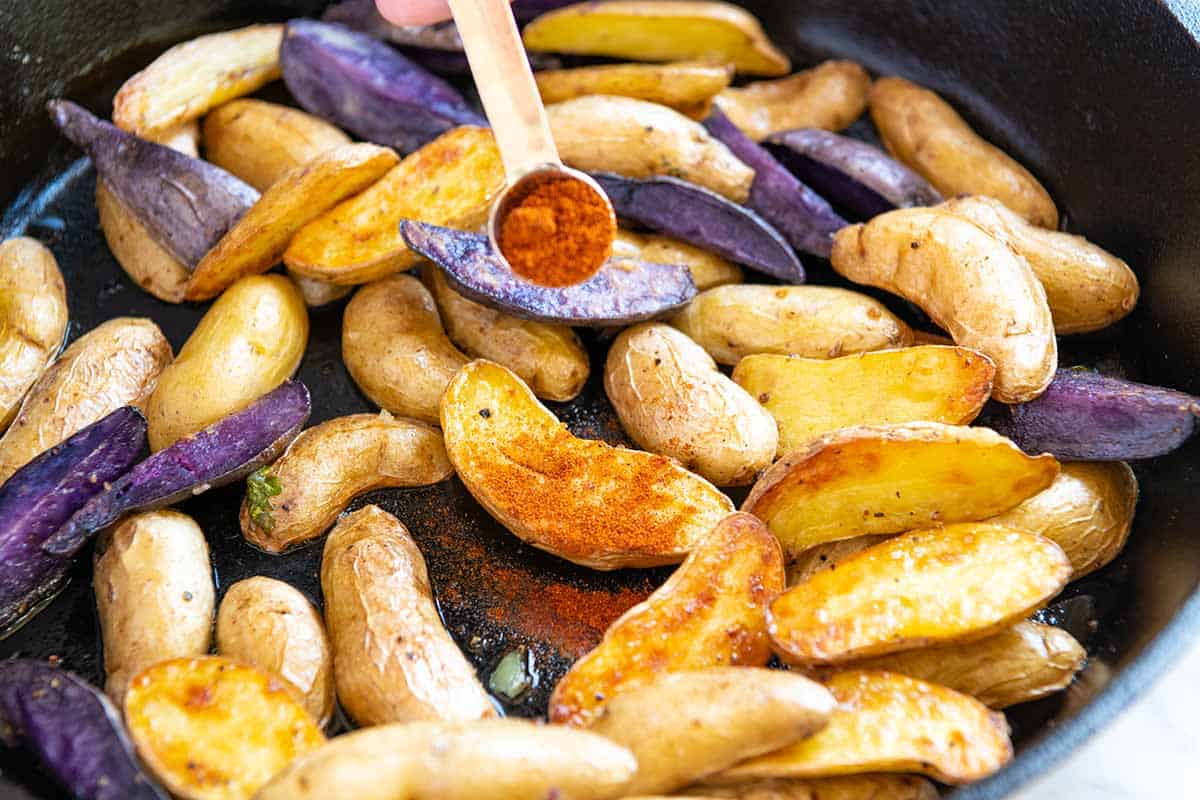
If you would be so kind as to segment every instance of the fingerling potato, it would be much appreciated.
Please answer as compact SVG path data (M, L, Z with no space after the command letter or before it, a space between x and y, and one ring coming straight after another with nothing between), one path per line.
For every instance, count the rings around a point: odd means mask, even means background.
M248 542L268 552L279 553L322 535L356 496L379 488L420 486L437 483L453 474L439 431L426 424L381 414L359 414L331 419L303 432L274 464L253 474L249 480L240 513L241 531Z
M552 104L587 95L611 95L635 98L669 107L693 119L703 119L711 105L712 98L728 86L734 70L727 65L699 62L677 62L659 65L636 63L615 64L539 71L534 74L543 103Z
M469 363L451 381L442 400L441 419L448 454L462 482L480 504L519 539L573 562L599 570L679 563L732 507L730 500L709 483L666 457L574 437L513 372L491 362L479 360Z
M789 588L805 581L820 572L835 571L847 560L861 551L892 538L893 534L869 534L819 544L803 551L788 563L786 571L786 584Z
M769 657L764 609L783 588L783 561L777 542L756 519L744 514L730 514L715 526L664 584L641 603L626 612L608 628L600 644L572 666L555 687L547 710L551 722L586 727L599 717L606 702L624 692L648 684L662 674L724 666L747 667L765 666Z
M125 272L138 286L158 299L171 303L182 303L191 270L155 240L150 232L124 203L112 192L102 178L97 178L95 199L101 228L110 251Z
M206 312L172 363L164 370L146 405L151 450L157 451L249 405L252 401L275 388L296 371L306 347L310 325L303 299L295 285L282 275L247 276L228 288Z
M668 236L646 233L635 233L620 228L613 245L613 257L656 263L686 265L690 271L697 290L701 291L721 285L743 282L743 273L740 267L712 252Z
M323 728L329 721L334 707L334 687L332 671L332 653L321 616L305 596L288 584L268 577L257 576L236 582L228 588L220 604L216 622L216 647L221 656L249 665L286 681L299 695L307 712Z
M723 798L727 800L938 800L940 795L935 787L927 780L918 776L880 773L809 779L773 779L751 780L723 785L700 785L687 788L684 796Z
M452 378L469 360L446 336L433 297L417 278L407 275L395 275L375 282L357 291L343 313L342 358L353 380L372 402L391 413L437 424L442 396Z
M0 243L0 430L7 428L16 415L21 400L49 365L62 346L69 317L63 278L53 254L35 239L20 237Z
M834 358L842 355L909 345L912 335L910 329L881 303L865 295L840 288L811 286L737 285L716 287L703 292L667 321L705 349L720 364L735 365L745 356L761 353L802 356L812 358Z
M853 61L832 60L784 78L750 83L736 88L726 88L717 95L716 104L735 124L753 140L759 141L776 132L804 128L817 128L838 132L847 127L862 115L866 107L871 80L865 69Z
M207 543L201 529L190 517L170 509L132 514L100 538L96 550L93 580L103 647L107 692L120 707L132 677L153 664L172 658L204 655L209 651L215 603L215 588Z
M706 351L675 328L659 323L644 323L622 331L608 352L604 377L605 391L627 433L645 450L671 457L720 487L751 483L774 459L778 438L774 419L752 396L720 372Z
M361 726L425 720L476 720L497 714L473 670L441 623L423 557L405 527L396 518L371 504L344 517L330 534L323 551L320 574L338 698L349 715Z
M320 307L336 301L347 296L354 290L354 286L344 286L313 279L294 274L289 271L288 275L300 291L306 305L310 308Z

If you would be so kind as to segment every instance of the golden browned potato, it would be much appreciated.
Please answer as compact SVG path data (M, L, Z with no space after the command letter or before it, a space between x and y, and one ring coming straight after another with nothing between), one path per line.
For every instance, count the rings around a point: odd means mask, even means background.
M836 570L823 571L792 587L772 603L768 613L768 626L774 650L788 663L801 666L846 663L866 657L909 650L931 644L972 642L1008 627L1032 613L1060 591L1071 577L1070 563L1060 547L1045 537L990 523L960 523L940 528L908 532L844 559Z
M469 360L446 336L433 297L417 278L407 275L395 275L375 282L359 290L346 307L343 315L342 356L347 369L357 385L372 402L391 413L437 424L442 395L451 379Z
M249 800L270 778L299 757L320 748L326 739L314 719L307 713L291 688L277 677L246 665L215 656L164 660L135 675L125 698L126 725L141 760L174 796L183 800Z
M557 797L566 800L610 800L624 796L623 788L636 771L636 759L625 749L596 734L517 719L503 719L467 723L431 722L379 726L338 736L312 755L297 760L273 779L254 800L331 800L338 797L359 800L546 800Z
M298 289L285 276L275 275L245 277L226 290L204 315L172 363L164 371L146 405L149 442L155 452L243 408L290 377L296 371L306 347L309 329L307 310Z
M621 229L617 234L613 246L613 257L646 261L652 263L681 264L688 266L698 290L702 292L717 286L743 282L743 273L740 267L711 252L668 236L646 233L636 233Z
M941 208L911 208L885 213L864 224L849 226L835 234L831 262L835 270L850 280L890 291L920 306L938 326L947 331L958 345L978 350L992 359L996 367L994 398L1009 404L1035 399L1048 385L1057 367L1057 347L1053 322L1045 291L1026 259L976 225Z
M831 60L817 66L777 80L753 82L741 87L724 89L716 98L716 104L734 124L755 141L760 141L773 133L800 128L818 128L834 131L843 130L861 116L866 107L871 80L865 69L853 61Z
M765 521L791 558L816 545L866 534L894 533L940 524L985 519L1013 507L1048 487L1059 473L1058 463L1051 455L1027 456L1008 439L988 429L922 422L883 426L846 428L825 435L781 459L761 476L742 507Z
M739 73L773 76L785 75L790 69L790 60L770 42L756 18L742 8L728 3L703 0L602 0L579 3L542 15L525 27L523 33L524 43L529 50L600 56L655 62L693 60L732 64Z
M95 199L101 228L109 248L124 271L137 285L155 297L166 302L179 303L183 301L191 270L160 245L115 194L110 191L102 179L97 179Z
M738 203L746 202L755 173L722 143L710 135L701 124L668 107L637 99L607 95L590 95L550 105L546 110L555 144L564 163L581 170L611 172L635 178L669 175L703 186Z
M985 638L969 642L922 648L854 662L854 669L879 670L901 674L947 687L972 696L992 708L999 709L1040 698L1065 688L1083 666L1087 656L1082 646L1065 630L1033 621L1023 621Z
M1112 324L1129 314L1137 303L1140 290L1137 278L1127 263L1081 237L1032 225L992 197L973 196L953 199L944 204L944 208L973 222L1012 248L1026 259L1045 289L1056 332L1061 335L1095 331Z
M706 350L719 364L736 365L743 357L759 353L769 353L817 358L834 358L842 355L909 345L912 331L882 304L866 295L839 288L815 286L730 285L704 291L668 320Z
M251 475L240 511L241 532L248 542L268 552L278 553L321 536L356 496L379 488L420 486L440 482L453 474L439 431L426 423L393 417L385 411L378 414L359 414L331 419L301 433L275 463Z
M520 540L573 562L596 569L655 566L680 561L733 508L730 500L709 483L666 457L574 437L514 373L492 362L479 360L469 363L451 381L442 400L441 418L448 454L462 482L480 504Z
M864 774L810 779L771 779L749 780L721 785L700 785L687 788L683 796L722 798L729 800L939 800L938 790L927 780L918 776L891 774Z
M490 129L462 125L451 130L411 154L367 190L334 207L303 227L295 236L282 257L288 268L296 274L344 285L367 283L412 267L420 261L420 256L408 248L399 231L400 219L410 219L469 230L484 224L493 198L504 185L504 170Z
M719 371L716 364L705 350L676 329L662 323L644 323L624 330L609 349L604 376L604 388L626 431L643 449L671 457L721 487L752 483L758 473L772 463L778 443L775 420L752 396Z
M221 602L216 622L216 645L220 655L252 666L283 679L296 690L309 714L322 726L328 723L334 708L334 689L332 671L332 654L321 616L305 596L289 584L267 577L258 576L238 581L229 587Z
M629 689L606 703L589 729L629 749L638 761L638 772L626 791L632 793L668 792L725 769L742 760L782 748L818 731L826 724L835 705L833 697L823 686L796 674L753 667L717 667L699 670L661 674L645 685Z
M714 778L713 782L739 782L749 779L780 778L808 778L872 772L917 772L954 786L986 778L1010 761L1013 755L1005 718L974 699L944 687L885 672L853 671L837 674L826 684L840 704L826 727L812 737L765 756L751 759Z
M15 419L0 441L0 484L39 454L122 406L145 404L172 355L170 345L158 327L149 319L121 317L104 322L72 343L45 372L25 397Z
M450 287L440 269L428 268L422 270L422 280L433 296L450 339L471 356L489 359L514 371L540 398L562 402L575 398L581 391L590 371L589 356L572 329L566 326L521 319L487 307L468 299Z
M534 74L543 103L552 104L587 95L612 95L630 97L668 106L694 119L703 119L711 107L712 98L728 86L734 71L729 65L700 62L677 62L666 64L625 63L540 71Z
M193 158L198 158L201 133L200 125L198 120L192 119L166 131L155 137L155 141Z
M868 101L872 118L888 150L898 159L923 176L945 197L967 194L994 197L1033 224L1052 229L1058 227L1058 213L1053 201L1045 189L1031 173L1004 152L983 139L937 94L898 77L886 77L875 81L869 92Z
M1073 578L1077 579L1110 563L1123 549L1131 529L1139 492L1137 480L1129 466L1122 462L1069 462L1063 464L1061 473L1048 488L989 521L1040 534L1056 542L1066 552L1074 571Z
M752 355L741 360L733 372L733 380L767 409L778 423L780 456L830 431L845 427L925 421L968 425L979 413L990 394L995 367L985 355L962 347L921 346L856 354L833 359L815 359L769 354Z
M350 143L350 138L338 128L319 118L296 109L256 99L241 99L221 105L204 119L205 152L207 160L223 168L263 193L286 174L307 163L328 150Z
M804 550L788 563L786 573L786 584L789 588L805 581L820 572L836 570L848 559L861 551L892 538L894 534L870 534L827 542Z
M354 286L343 286L297 275L289 271L289 276L297 286L301 293L306 305L311 308L320 307L336 301L348 295L354 290Z
M552 722L584 727L596 720L606 702L624 692L653 681L662 674L724 666L749 667L764 666L769 658L765 613L767 604L783 589L783 562L778 543L756 519L746 514L730 514L696 545L686 560L659 589L612 624L597 647L575 663L554 688L547 711Z
M425 720L476 720L497 714L471 667L441 623L423 557L405 527L395 517L371 504L342 518L327 539L322 556L321 580L327 628L332 646L337 695L345 711L361 726Z
M0 243L0 430L7 428L14 418L23 397L46 369L62 346L69 317L63 278L53 254L35 239L20 237Z
M107 692L119 706L124 700L130 679L147 666L172 658L203 655L209 651L215 601L213 574L206 540L200 528L190 517L170 509L134 514L100 537L97 545L93 580L103 645Z

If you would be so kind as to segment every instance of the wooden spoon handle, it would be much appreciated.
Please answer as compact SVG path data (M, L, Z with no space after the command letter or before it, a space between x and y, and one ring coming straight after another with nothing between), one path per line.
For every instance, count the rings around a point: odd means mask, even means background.
M536 167L547 164L561 165L545 112L512 12L506 0L448 0L459 31L476 85L499 148L509 184Z

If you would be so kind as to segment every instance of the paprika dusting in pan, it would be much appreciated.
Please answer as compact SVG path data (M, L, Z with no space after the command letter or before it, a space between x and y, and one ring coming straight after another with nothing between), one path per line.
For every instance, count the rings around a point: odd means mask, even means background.
M574 285L592 276L610 255L616 231L615 217L605 197L585 182L568 176L557 175L530 182L530 188L512 199L500 223L496 238L501 252L516 274L534 283L554 287Z

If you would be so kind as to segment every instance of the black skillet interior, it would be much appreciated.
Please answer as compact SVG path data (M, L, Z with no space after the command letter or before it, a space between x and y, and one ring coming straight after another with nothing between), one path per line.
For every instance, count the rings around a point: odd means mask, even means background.
M1063 363L1088 363L1130 377L1200 392L1200 291L1191 266L1200 249L1200 116L1192 106L1200 79L1200 47L1166 6L1139 0L1108 1L1102 13L1086 0L998 3L920 0L890 3L807 0L804 4L749 2L772 37L803 66L831 56L854 58L876 73L900 73L946 94L990 140L1014 153L1047 183L1072 227L1128 259L1143 280L1143 302L1133 318L1112 332L1064 343ZM157 321L176 348L185 340L204 308L162 304L133 286L111 259L97 226L91 168L51 131L41 106L48 97L66 95L105 113L116 86L169 43L199 32L314 13L322 2L50 0L20 3L0 3L0 210L0 238L25 232L50 244L67 275L73 337L116 315L146 315ZM1200 620L1200 599L1190 598L1200 580L1200 539L1193 534L1200 507L1194 444L1169 457L1137 466L1144 494L1131 544L1117 563L1073 586L1049 615L1087 642L1093 666L1068 694L1011 713L1021 755L1011 768L955 797L999 798L1047 767L1117 710L1156 673ZM515 646L530 648L540 683L508 713L540 715L553 682L570 661L594 645L608 622L663 580L664 569L604 575L576 568L524 546L497 526L454 481L428 490L380 492L362 499L392 510L411 528L427 557L446 624L485 678L497 660ZM209 534L220 587L255 573L285 578L318 600L319 545L278 559L245 546L236 528L240 486L205 494L183 506ZM0 643L0 655L62 656L65 665L94 680L100 678L99 644L86 563L66 591L26 627ZM312 314L312 339L299 375L314 392L314 421L368 409L338 358L341 303ZM579 400L554 408L578 435L625 441L595 376ZM55 789L13 754L0 754L0 797L57 797ZM593 343L593 366L599 368L604 346ZM829 274L818 263L812 271L819 281Z

